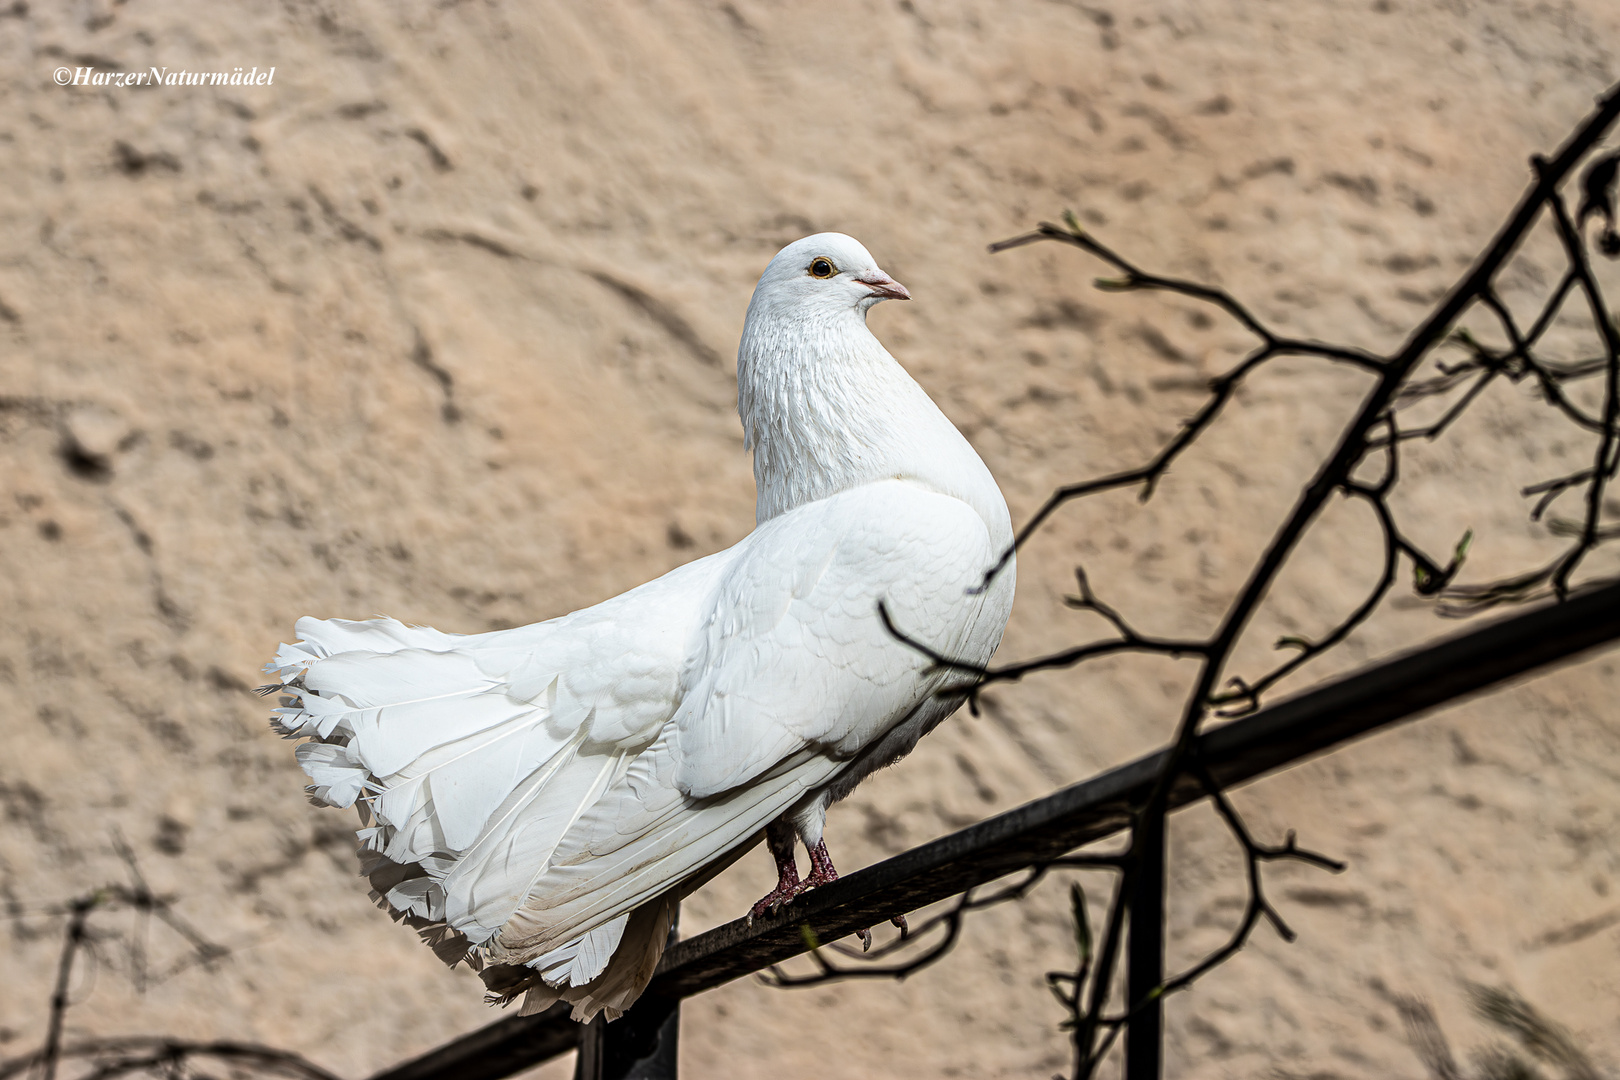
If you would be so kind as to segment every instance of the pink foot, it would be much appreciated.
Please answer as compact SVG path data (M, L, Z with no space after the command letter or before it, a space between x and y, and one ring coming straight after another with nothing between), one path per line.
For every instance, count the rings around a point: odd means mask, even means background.
M802 891L794 856L794 834L790 826L779 821L772 824L767 830L767 845L776 864L779 877L776 887L752 907L748 916L749 923L789 902Z
M808 849L812 872L797 886L796 896L817 887L828 884L838 879L838 873L834 867L826 847L825 840Z
M779 866L779 881L776 887L752 907L748 917L750 921L773 911L792 900L801 890L796 866L791 862Z

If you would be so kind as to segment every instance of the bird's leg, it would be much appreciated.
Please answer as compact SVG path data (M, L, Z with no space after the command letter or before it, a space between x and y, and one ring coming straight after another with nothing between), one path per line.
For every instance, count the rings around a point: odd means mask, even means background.
M766 831L767 845L777 866L779 878L777 886L753 906L748 917L749 921L768 913L789 902L802 891L795 862L794 849L795 835L791 825L779 820L768 826Z
M824 840L820 840L814 846L807 846L812 871L798 887L799 894L819 886L829 884L838 879L838 874L833 865Z
M836 881L839 875L832 863L824 839L811 846L807 846L811 865L811 872L798 887L801 893L810 889ZM863 953L871 948L872 936L869 927L855 930L855 936L861 941Z

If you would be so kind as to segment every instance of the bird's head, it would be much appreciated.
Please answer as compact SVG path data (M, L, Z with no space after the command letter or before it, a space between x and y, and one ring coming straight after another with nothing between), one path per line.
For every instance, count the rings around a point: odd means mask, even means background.
M769 308L773 314L825 319L854 311L861 315L883 299L910 299L909 291L879 268L867 248L848 235L828 232L805 237L783 248L770 262L757 285L750 313Z

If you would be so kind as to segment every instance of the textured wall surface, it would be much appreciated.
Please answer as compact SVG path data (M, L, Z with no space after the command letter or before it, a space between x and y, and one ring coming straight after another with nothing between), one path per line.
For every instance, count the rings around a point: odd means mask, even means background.
M0 932L0 1057L41 1039L61 925L26 908L124 878L118 835L183 915L234 954L138 993L115 940L69 1016L71 1035L161 1033L281 1044L357 1078L492 1019L473 976L448 970L366 901L346 816L305 805L301 774L247 689L297 617L390 615L459 632L515 625L585 606L743 536L753 525L753 485L734 410L734 346L753 281L778 245L822 228L855 234L917 299L877 309L872 327L980 449L1021 519L1054 484L1141 462L1248 343L1236 328L1180 300L1093 292L1094 261L1050 246L989 256L984 245L1069 208L1145 266L1222 283L1287 332L1390 349L1469 263L1526 184L1528 154L1551 149L1620 71L1620 7L1609 1L1306 2L655 4L74 2L0 9L0 865L0 895L19 912ZM1272 890L1302 936L1290 947L1262 929L1251 950L1168 1007L1172 1076L1420 1077L1394 997L1428 998L1460 1052L1492 1037L1467 1011L1465 983L1508 985L1569 1026L1602 1062L1620 1061L1620 716L1612 651L1264 781L1235 796L1266 839L1287 830L1351 863L1343 876L1279 867ZM1026 554L1005 660L1103 631L1061 604L1078 561L1108 599L1160 634L1207 631L1367 383L1356 373L1287 361L1262 373L1145 507L1126 491L1065 512ZM978 915L955 955L912 980L784 993L743 980L686 1006L682 1053L690 1076L1031 1076L1063 1068L1066 1050L1042 973L1070 963L1065 889L1052 883L1027 904ZM1123 659L995 690L982 718L957 717L831 815L828 840L846 872L1129 758L1166 738L1191 666ZM1444 442L1414 448L1398 506L1413 536L1440 553L1472 526L1471 580L1535 564L1559 542L1527 519L1520 486L1579 466L1591 450L1524 388L1499 384ZM1378 572L1377 537L1363 510L1335 504L1258 620L1240 669L1262 671L1277 634L1318 632L1353 605ZM1241 906L1239 857L1211 814L1196 810L1173 827L1172 959L1218 944ZM59 87L57 66L277 69L272 87ZM1291 688L1456 628L1408 596ZM774 877L757 853L687 903L689 931L736 918ZM1507 300L1524 311L1559 270L1544 236L1508 275ZM148 937L155 969L185 954L157 927Z

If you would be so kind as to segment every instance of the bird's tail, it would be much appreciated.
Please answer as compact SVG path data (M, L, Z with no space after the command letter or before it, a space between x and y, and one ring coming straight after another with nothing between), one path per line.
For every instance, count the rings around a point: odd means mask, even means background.
M285 737L306 739L295 752L310 780L310 799L320 805L359 808L362 867L380 904L418 928L440 956L453 963L493 935L527 893L528 878L542 866L568 822L534 810L543 792L549 803L587 803L623 765L624 752L582 753L583 726L556 723L555 680L510 674L511 653L495 635L459 636L379 618L363 622L305 619L298 623L299 642L283 646L267 669L281 677L282 703L271 723Z
M378 904L417 930L443 961L483 968L492 993L506 1000L526 991L530 1010L560 999L573 1003L575 1019L618 1015L641 993L658 965L678 899L744 851L769 822L838 770L838 763L808 747L748 784L701 799L679 790L674 725L665 721L634 740L597 739L593 725L612 720L597 698L581 700L567 689L562 670L572 647L561 622L467 637L376 619L364 622L304 619L297 626L301 641L283 647L270 667L284 696L273 723L284 736L306 739L297 749L315 803L359 808L362 865Z

